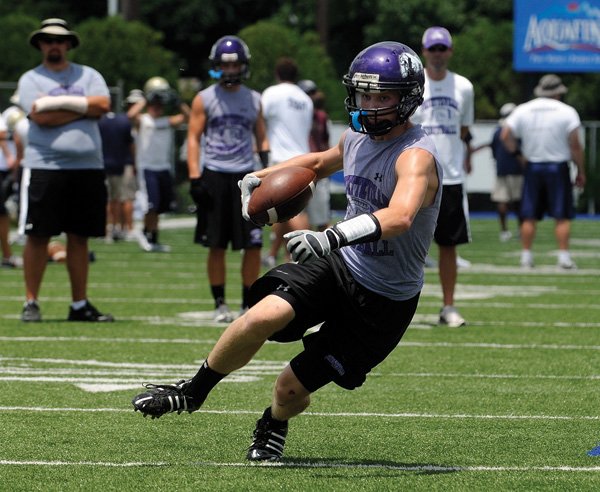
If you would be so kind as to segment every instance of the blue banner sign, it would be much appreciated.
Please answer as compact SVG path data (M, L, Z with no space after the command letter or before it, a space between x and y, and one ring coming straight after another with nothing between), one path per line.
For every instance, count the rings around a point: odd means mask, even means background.
M577 1L561 0L514 0L514 47L513 62L515 71L544 72L600 72L600 0Z

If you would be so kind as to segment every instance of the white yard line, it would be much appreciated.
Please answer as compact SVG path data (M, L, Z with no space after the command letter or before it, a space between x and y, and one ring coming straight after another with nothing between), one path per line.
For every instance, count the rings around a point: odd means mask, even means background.
M178 463L156 462L115 462L93 461L55 461L29 460L25 461L13 460L0 460L0 466L34 466L57 467L72 467L81 466L127 468L134 467L164 467L168 466L219 467L232 467L249 468L262 467L266 468L345 469L353 470L370 469L381 469L408 472L517 472L525 473L532 472L560 473L569 472L600 473L600 466L497 466L475 465L407 465L401 464L379 463L316 462L304 462L284 461L273 463L227 462L200 462Z
M336 418L386 418L409 419L455 419L460 420L464 419L487 420L533 420L564 421L600 421L600 415L540 415L488 414L448 414L409 412L394 413L374 412L303 412L303 416L329 417ZM79 413L134 413L132 408L95 408L53 407L5 406L0 406L0 412ZM207 410L202 409L194 413L196 414L236 415L247 414L260 415L264 410Z

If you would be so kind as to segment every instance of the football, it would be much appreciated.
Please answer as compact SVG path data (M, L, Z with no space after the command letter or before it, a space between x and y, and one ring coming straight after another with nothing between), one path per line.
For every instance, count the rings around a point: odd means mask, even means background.
M301 212L313 195L316 175L312 170L301 167L286 167L272 172L267 176L261 179L260 185L252 191L248 207L248 212L252 222L260 226L287 221Z

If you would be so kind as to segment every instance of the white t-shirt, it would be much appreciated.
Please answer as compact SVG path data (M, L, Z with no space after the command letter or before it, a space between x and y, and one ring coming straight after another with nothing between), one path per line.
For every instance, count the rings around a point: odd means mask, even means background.
M136 142L136 163L139 169L147 169L156 171L172 170L173 134L168 115L155 118L146 113L140 114L139 124Z
M474 93L473 86L468 79L448 70L446 77L439 81L431 80L425 71L425 81L424 100L411 119L413 123L422 125L423 129L433 138L444 170L443 185L464 183L464 169L465 145L461 138L461 127L473 125L474 119Z
M504 124L509 127L516 139L521 139L521 152L529 162L561 162L571 160L571 153L568 141L568 135L582 125L577 111L570 106L558 100L544 97L539 97L517 107L506 119Z
M295 156L309 152L309 139L313 117L313 104L311 98L299 87L292 83L284 82L267 88L263 93L261 99L270 148L270 156L273 163L281 162Z

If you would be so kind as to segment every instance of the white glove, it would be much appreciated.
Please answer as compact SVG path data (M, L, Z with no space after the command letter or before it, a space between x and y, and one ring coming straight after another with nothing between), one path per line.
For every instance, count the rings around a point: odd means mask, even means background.
M251 194L256 187L260 186L261 179L252 174L246 174L242 180L238 181L238 187L240 188L241 192L242 215L245 220L250 221L250 217L248 213L248 206Z
M316 260L330 254L332 250L337 249L340 244L340 239L331 227L323 232L316 232L309 230L303 230L293 231L284 235L284 239L287 240L287 248L291 255L293 260L301 264Z

